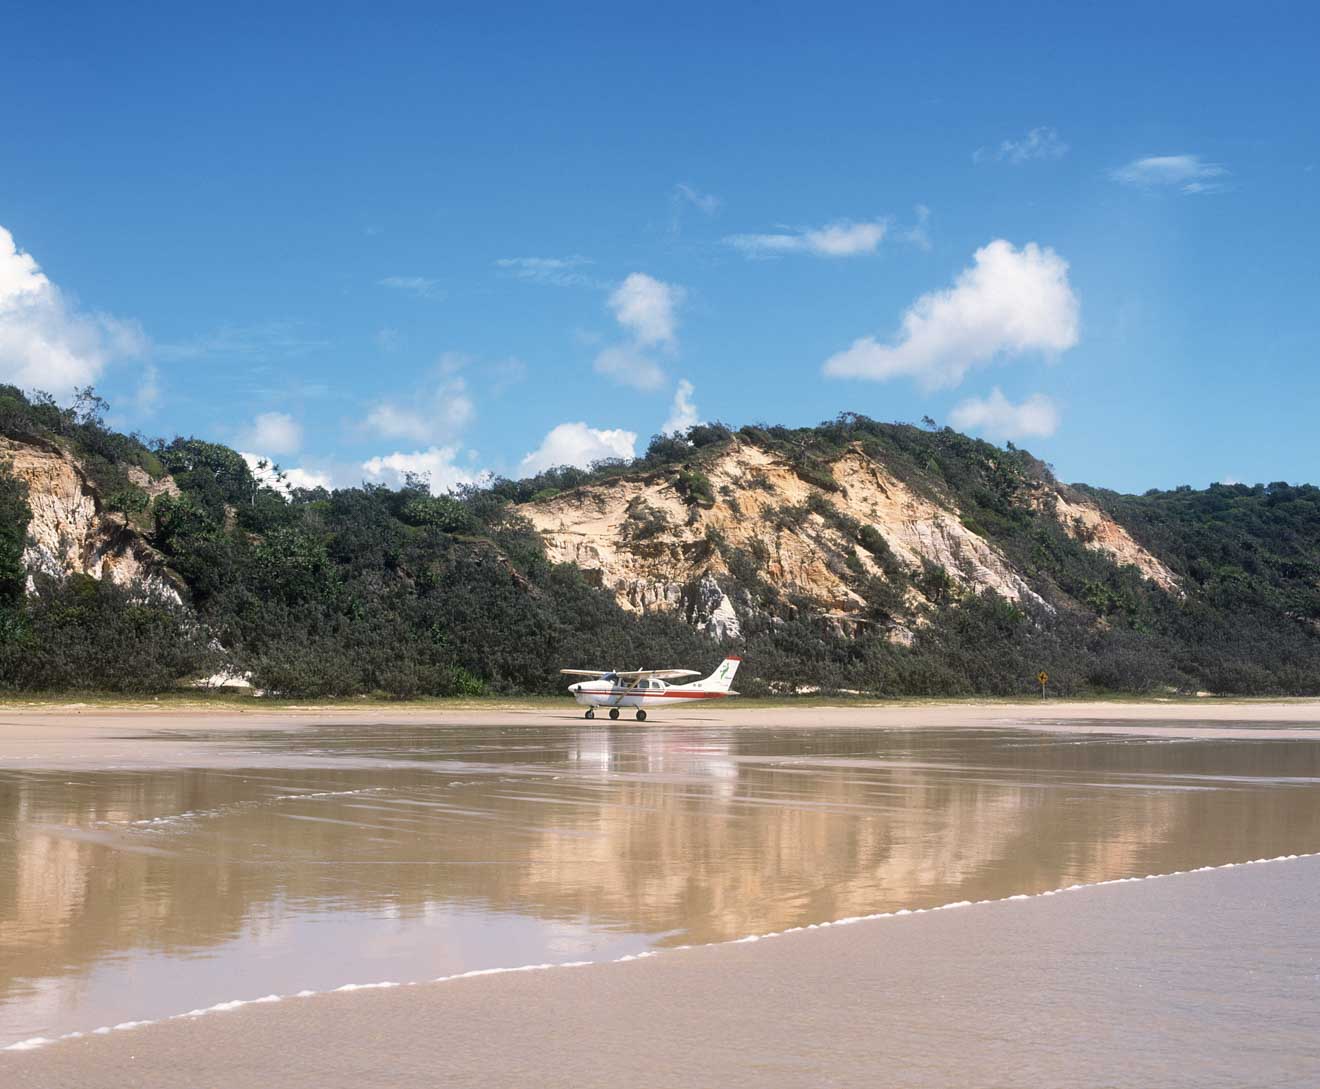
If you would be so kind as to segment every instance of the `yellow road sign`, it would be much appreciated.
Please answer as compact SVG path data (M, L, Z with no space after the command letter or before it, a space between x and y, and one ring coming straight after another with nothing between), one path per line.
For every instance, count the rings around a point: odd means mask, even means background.
M1040 685L1043 686L1047 684L1049 679L1048 673L1042 670L1037 676L1037 680Z

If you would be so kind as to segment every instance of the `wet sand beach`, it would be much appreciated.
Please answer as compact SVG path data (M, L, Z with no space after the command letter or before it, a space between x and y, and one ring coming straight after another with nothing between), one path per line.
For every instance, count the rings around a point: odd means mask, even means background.
M1090 888L1060 894L863 922L746 943L695 948L625 963L491 975L443 983L289 1000L67 1042L54 1049L8 1056L8 1083L25 1089L214 1087L485 1086L642 1087L991 1086L1222 1087L1312 1087L1320 1076L1320 939L1313 925L1320 859L1310 858Z
M934 704L830 707L722 707L644 724L585 722L566 707L305 709L252 712L83 708L0 709L0 1049L0 1085L667 1084L1315 1084L1318 971L1314 924L1320 865L1307 858L1116 884L1106 882L1320 852L1320 703ZM757 941L745 940L880 913L891 917ZM967 901L996 901L956 910L893 915ZM450 977L547 964L550 970Z

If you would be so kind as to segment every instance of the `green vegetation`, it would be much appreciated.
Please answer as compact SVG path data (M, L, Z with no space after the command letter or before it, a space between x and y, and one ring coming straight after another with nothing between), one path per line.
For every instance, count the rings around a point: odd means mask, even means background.
M553 566L516 504L623 479L669 480L696 512L717 503L709 466L732 442L756 443L817 488L803 504L770 513L764 535L739 550L714 531L694 547L721 557L731 576L720 580L743 618L741 690L754 694L804 686L880 694L933 696L1029 694L1039 669L1049 669L1052 693L1195 691L1265 695L1320 693L1320 490L1307 486L1227 486L1130 496L1078 488L1174 570L1186 594L1169 594L1065 532L1048 504L1055 483L1049 467L1021 449L997 447L953 432L844 416L815 428L704 425L653 440L644 455L435 497L420 478L399 489L277 490L258 481L236 451L191 437L150 442L106 429L103 402L87 389L70 408L0 386L0 436L75 455L101 504L136 526L179 578L182 605L162 585L117 587L97 580L29 575L21 562L29 512L22 483L0 470L0 689L153 692L221 668L250 674L255 685L285 697L442 697L559 692L563 663L708 665L726 651L674 616L632 616L572 565ZM990 593L969 594L940 566L905 567L878 529L846 515L832 464L854 448L879 461L913 490L959 510L966 525L989 540L1022 575L1035 594L1014 605ZM866 605L841 617L786 592L766 577L778 530L823 526L848 543L827 561ZM632 542L657 542L671 528L663 512L639 500L630 506L624 532ZM142 486L169 473L179 493Z

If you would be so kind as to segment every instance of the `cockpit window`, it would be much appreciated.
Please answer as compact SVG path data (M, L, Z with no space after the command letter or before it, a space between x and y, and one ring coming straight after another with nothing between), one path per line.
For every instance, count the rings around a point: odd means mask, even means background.
M601 680L613 682L618 680L617 674L612 672L604 674L601 678Z

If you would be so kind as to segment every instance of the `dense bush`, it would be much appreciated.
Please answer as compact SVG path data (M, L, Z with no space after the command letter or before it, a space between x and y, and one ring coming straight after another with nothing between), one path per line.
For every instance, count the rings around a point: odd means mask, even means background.
M712 664L724 651L675 617L629 615L573 566L553 566L516 504L628 475L674 480L693 508L715 503L709 462L734 441L758 443L824 492L835 490L831 463L851 448L873 457L912 489L952 506L1023 574L1035 593L1016 605L991 593L969 594L939 565L907 570L876 528L854 520L818 491L800 505L771 512L762 538L739 550L713 531L692 546L720 556L730 575L720 581L747 621L738 646L748 662L739 688L749 692L799 686L911 695L1027 694L1044 667L1056 692L1195 690L1264 694L1320 692L1320 489L1277 484L1123 495L1080 488L1172 567L1185 593L1166 593L1066 532L1049 505L1055 484L1050 468L1021 449L997 447L953 432L844 416L811 429L710 424L656 439L634 463L613 460L434 497L424 483L282 493L262 484L234 450L191 437L153 443L107 430L100 399L86 389L69 409L0 385L0 435L72 450L86 466L102 503L141 524L187 587L187 608L144 586L122 588L84 578L38 579L28 595L22 556L29 514L22 484L0 470L0 686L153 692L223 665L248 672L261 688L296 696L437 695L559 691L561 665ZM865 604L847 617L821 614L816 603L793 598L767 576L781 530L817 531L827 560ZM643 543L667 529L663 513L638 503L629 511L628 536ZM149 496L136 469L153 478L170 471L181 493Z

